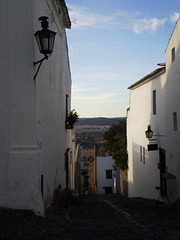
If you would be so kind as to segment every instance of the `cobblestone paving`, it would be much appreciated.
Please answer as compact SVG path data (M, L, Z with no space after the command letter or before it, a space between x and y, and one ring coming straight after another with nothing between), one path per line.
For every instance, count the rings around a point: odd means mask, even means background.
M71 238L72 240L74 235L76 239L91 239L133 239L153 239L152 237L145 233L133 223L124 218L123 216L114 210L114 209L101 199L88 199L88 202L86 199L84 205L77 208L73 208L70 215L72 220Z
M116 206L123 211L130 213L131 217L139 224L143 227L142 228L147 226L149 231L156 235L159 239L165 239L169 240L174 239L178 239L180 240L180 207L179 202L176 206L164 204L160 202L154 200L150 200L141 198L133 198L125 199L121 198L120 200L117 198L110 197L108 200L110 202L114 205Z
M19 211L3 209L0 209L0 240L60 240L58 239L67 240L82 240L87 240L106 239L111 240L120 239L125 240L129 239L135 240L148 239L180 239L180 208L176 207L176 208L163 205L156 202L143 199L121 199L116 195L104 196L87 196L81 201L77 200L75 205L68 208L51 208L46 211L46 217L44 218L34 216L31 211Z

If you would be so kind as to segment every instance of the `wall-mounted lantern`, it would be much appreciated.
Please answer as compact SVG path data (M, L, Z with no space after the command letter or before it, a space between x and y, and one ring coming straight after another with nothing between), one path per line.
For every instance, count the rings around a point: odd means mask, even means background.
M157 140L156 139L152 139L152 137L156 135L153 135L153 132L151 129L151 127L152 126L148 125L148 128L145 132L146 138L150 139L149 140L149 141L153 140ZM148 144L147 147L148 151L154 151L158 150L158 144L156 143L154 144L150 143L152 144Z
M42 30L36 32L34 35L36 39L37 43L40 53L44 54L44 57L40 60L36 62L33 62L34 66L35 65L39 63L39 65L37 71L34 77L34 79L35 79L38 73L42 63L45 59L47 60L49 56L50 56L53 51L54 44L56 32L52 31L48 29L49 25L48 21L48 17L44 16L43 16L38 19L41 23Z
M153 135L153 130L152 132L151 127L152 126L148 125L148 128L145 132L146 138L151 139Z

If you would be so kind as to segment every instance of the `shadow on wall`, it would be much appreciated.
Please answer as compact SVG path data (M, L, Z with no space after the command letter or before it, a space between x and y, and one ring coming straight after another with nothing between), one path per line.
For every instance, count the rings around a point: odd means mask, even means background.
M180 197L180 160L179 162L180 150L179 148L180 144L179 128L180 116L179 94L180 84L180 47L178 37L180 33L180 20L178 20L177 24L169 41L166 51L166 72L149 81L139 87L139 89L134 90L134 95L140 100L139 104L135 101L133 102L136 109L133 109L133 105L131 103L132 111L130 108L129 115L132 126L134 121L134 126L137 130L132 134L137 134L137 136L132 135L132 151L131 156L132 160L130 168L132 168L131 182L129 182L129 191L134 193L136 196L144 191L148 195L148 191L153 193L155 186L159 186L163 190L161 193L166 193L167 200L175 200ZM151 125L153 131L158 144L158 151L150 152L147 149L147 144L149 144L144 134L147 129L147 125ZM170 179L166 177L169 173L177 178ZM141 156L144 150L145 161L144 165ZM142 94L141 99L136 93Z
M158 162L159 178L161 191L160 192L161 196L166 200L173 202L180 197L180 184L178 184L178 168L180 171L180 164L178 160L180 153L179 147L180 143L180 137L178 131L178 126L180 109L179 104L179 95L180 81L179 83L180 70L179 66L180 60L180 47L175 48L176 36L177 32L174 32L169 42L166 52L166 73L165 82L161 81L157 81L152 80L151 95L151 113L149 118L149 122L154 132L153 134L157 140L159 148ZM166 178L165 175L167 172L177 177L175 178ZM156 93L155 100L154 97L154 93ZM162 158L162 152L164 153Z
M140 130L139 134L144 135L145 130L147 130L147 125L151 125L151 129L153 130L154 137L157 141L158 145L158 151L149 152L146 145L141 147L145 147L145 166L143 171L143 165L140 165L141 157L139 142L134 140L133 143L133 183L129 183L129 188L137 188L133 190L136 194L142 194L142 191L148 195L148 190L153 194L155 186L158 186L162 189L161 194L167 194L162 196L172 202L176 200L180 195L180 182L178 185L178 171L180 168L179 158L180 152L179 147L180 143L180 139L178 131L178 122L180 122L179 114L180 110L179 103L179 95L180 81L179 83L180 70L179 66L180 60L180 46L175 51L175 59L172 61L173 40L170 39L166 54L166 72L144 84L151 84L148 89L151 91L150 96L150 100L143 99L147 105L147 109L149 113L149 118L147 112L143 114L144 109L142 109L140 116L137 116L136 121L138 124L137 128ZM168 172L176 176L176 179L165 178L165 173ZM144 119L145 129L139 124L142 122L142 116ZM165 153L163 158L160 157L160 151ZM145 143L147 141L142 138L141 141ZM152 184L148 183L150 179L152 179ZM148 144L153 143L150 140Z
M179 160L180 152L179 145L180 147L180 139L179 128L178 124L180 121L180 107L179 103L180 75L180 66L179 68L180 60L180 44L177 48L175 45L177 41L175 38L175 36L178 36L176 30L180 31L178 30L179 24L174 31L174 35L170 40L166 53L167 63L167 72L166 95L166 140L167 138L166 148L165 163L166 171L174 175L177 178L171 179L167 179L167 197L170 202L174 202L176 199L180 198L180 164ZM173 59L173 50L175 54Z

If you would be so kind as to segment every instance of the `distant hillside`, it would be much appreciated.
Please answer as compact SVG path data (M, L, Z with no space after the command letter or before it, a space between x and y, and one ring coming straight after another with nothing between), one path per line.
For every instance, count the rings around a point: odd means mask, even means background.
M82 118L78 119L78 123L77 121L76 125L82 125L101 126L107 125L118 124L119 122L120 121L124 119L123 117L111 118L97 117L99 118Z
M89 159L93 159L94 145L96 145L97 146L99 151L104 146L104 142L103 137L104 133L109 130L110 126L114 124L118 124L119 122L120 121L124 119L123 117L115 118L109 118L100 117L96 118L80 118L76 124L75 125L75 129L76 143L82 145L84 150L83 154L84 158Z

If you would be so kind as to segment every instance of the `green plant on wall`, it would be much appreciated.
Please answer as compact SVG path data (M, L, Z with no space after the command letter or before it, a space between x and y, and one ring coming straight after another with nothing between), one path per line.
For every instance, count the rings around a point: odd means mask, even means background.
M68 129L72 129L75 123L78 121L79 117L78 113L74 110L76 109L73 109L73 111L72 109L66 119L66 128Z

